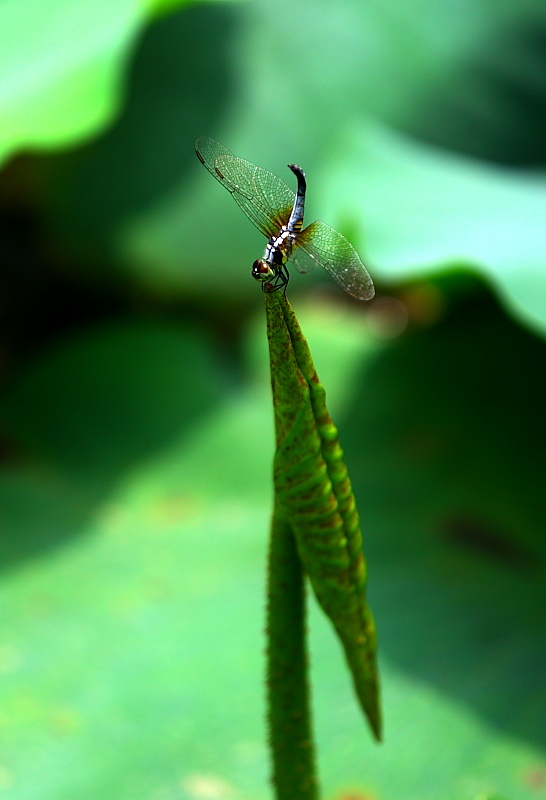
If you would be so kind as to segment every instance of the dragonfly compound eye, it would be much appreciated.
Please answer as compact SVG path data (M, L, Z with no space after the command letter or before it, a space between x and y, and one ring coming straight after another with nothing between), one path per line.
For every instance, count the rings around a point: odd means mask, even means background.
M251 272L252 276L257 280L265 281L270 279L274 277L275 273L271 267L264 259L258 259L253 263Z

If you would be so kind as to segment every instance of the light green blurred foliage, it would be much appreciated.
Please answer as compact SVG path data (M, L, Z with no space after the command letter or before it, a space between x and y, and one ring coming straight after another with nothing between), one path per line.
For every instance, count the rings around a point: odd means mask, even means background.
M267 358L261 313L245 336L246 362L257 364L256 378L233 392L218 384L219 367L204 336L172 326L105 326L52 348L19 378L2 404L35 457L5 469L0 484L4 531L0 601L2 613L2 777L10 800L66 800L75 794L84 799L148 800L153 797L199 800L205 790L248 800L268 798L262 643L265 551L272 492L269 455L274 449L270 391L263 367ZM535 785L544 769L545 686L542 665L544 553L540 475L533 460L534 436L542 417L539 376L528 369L543 353L543 344L511 325L490 301L395 342L382 342L368 334L359 310L312 303L299 309L338 426L360 508L370 570L369 589L379 628L386 722L385 745L373 745L355 704L339 646L315 607L311 619L312 670L321 777L326 797L363 796L433 800L445 796L472 798L496 790L515 800L537 800ZM533 400L519 420L512 413L522 389ZM505 356L514 361L510 382L506 380ZM190 375L189 396L185 401L182 376Z
M91 0L76 6L58 0L52 5L7 0L0 10L5 43L0 64L0 107L2 115L0 158L17 149L56 147L87 138L112 121L122 102L126 109L119 123L107 135L49 177L55 200L58 238L93 270L115 267L160 294L208 291L228 273L238 277L226 282L239 293L248 285L242 265L251 262L264 244L192 163L192 143L198 133L212 133L241 155L271 168L290 181L285 161L300 161L308 170L310 186L309 212L345 229L356 241L379 278L396 279L463 263L486 273L512 312L543 330L546 317L544 174L539 168L544 159L544 47L546 16L543 2L498 3L492 13L487 3L438 4L427 0L415 7L393 0L378 7L355 2L339 7L330 3L207 5L164 16L176 6L128 0L114 6ZM162 16L139 47L133 71L126 72L138 35L151 11ZM289 32L267 39L279 18L290 19ZM191 244L206 227L210 231L198 247ZM243 241L234 249L230 230Z
M0 6L0 27L2 42L0 55L0 163L15 151L30 149L47 149L66 146L87 138L111 122L119 106L124 72L129 56L134 50L137 36L147 17L147 4L140 0L122 0L114 4L100 0L87 0L77 4L63 0L41 3L34 0L6 0Z
M104 269L105 259L148 290L162 294L211 293L220 280L232 294L252 291L246 271L264 244L239 211L199 167L191 148L197 134L212 134L239 155L273 170L291 184L287 161L303 163L309 178L308 221L319 216L351 236L380 280L400 279L463 264L484 273L512 312L543 331L546 315L546 289L543 266L546 259L544 152L546 132L543 116L545 63L541 46L546 28L544 3L533 0L518 5L498 3L493 14L486 3L439 4L426 1L415 7L393 0L378 7L355 2L339 7L330 3L288 5L273 3L198 6L157 22L141 46L130 76L128 103L120 122L99 142L88 148L51 177L57 234L94 269ZM268 36L282 18L291 19L285 35Z

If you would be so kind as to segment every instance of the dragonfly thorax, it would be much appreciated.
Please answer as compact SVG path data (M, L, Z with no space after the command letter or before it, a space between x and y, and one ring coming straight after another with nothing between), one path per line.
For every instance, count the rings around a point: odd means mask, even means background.
M266 247L263 258L257 260L253 263L252 270L252 275L255 279L267 282L277 277L290 256L293 249L295 237L286 226L283 225L278 235L270 238Z
M280 287L285 287L288 280L287 276L286 263L294 249L295 237L286 225L282 227L277 235L269 239L263 258L256 260L253 264L251 273L254 278L263 282L264 291L270 291Z
M292 252L295 240L294 234L289 230L287 226L282 226L278 235L270 238L265 250L264 259L267 262L273 267L279 267L285 264Z

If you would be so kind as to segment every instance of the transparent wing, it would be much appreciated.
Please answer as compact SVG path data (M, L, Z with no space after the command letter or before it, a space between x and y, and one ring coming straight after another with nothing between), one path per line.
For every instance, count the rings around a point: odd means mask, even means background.
M272 173L235 156L221 144L207 137L199 137L194 145L199 159L213 176L228 190L246 215L264 235L270 238L276 235L281 227L287 223L295 201L295 194L285 183Z
M312 256L306 252L303 248L298 246L293 252L289 259L295 266L298 272L305 274L313 271L320 263Z
M322 266L347 293L361 300L369 300L374 296L375 290L371 277L355 249L343 235L322 221L315 221L305 228L296 238L298 249L294 251L292 259L300 271L309 271L309 262ZM305 260L301 257L300 248L305 254ZM301 258L302 270L298 263Z

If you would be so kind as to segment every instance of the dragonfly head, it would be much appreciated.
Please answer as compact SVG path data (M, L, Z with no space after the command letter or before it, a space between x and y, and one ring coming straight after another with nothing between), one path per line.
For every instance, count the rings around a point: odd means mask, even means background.
M258 259L253 263L251 272L252 276L257 280L264 281L262 282L268 281L275 277L275 272L272 268L270 264L263 259Z

